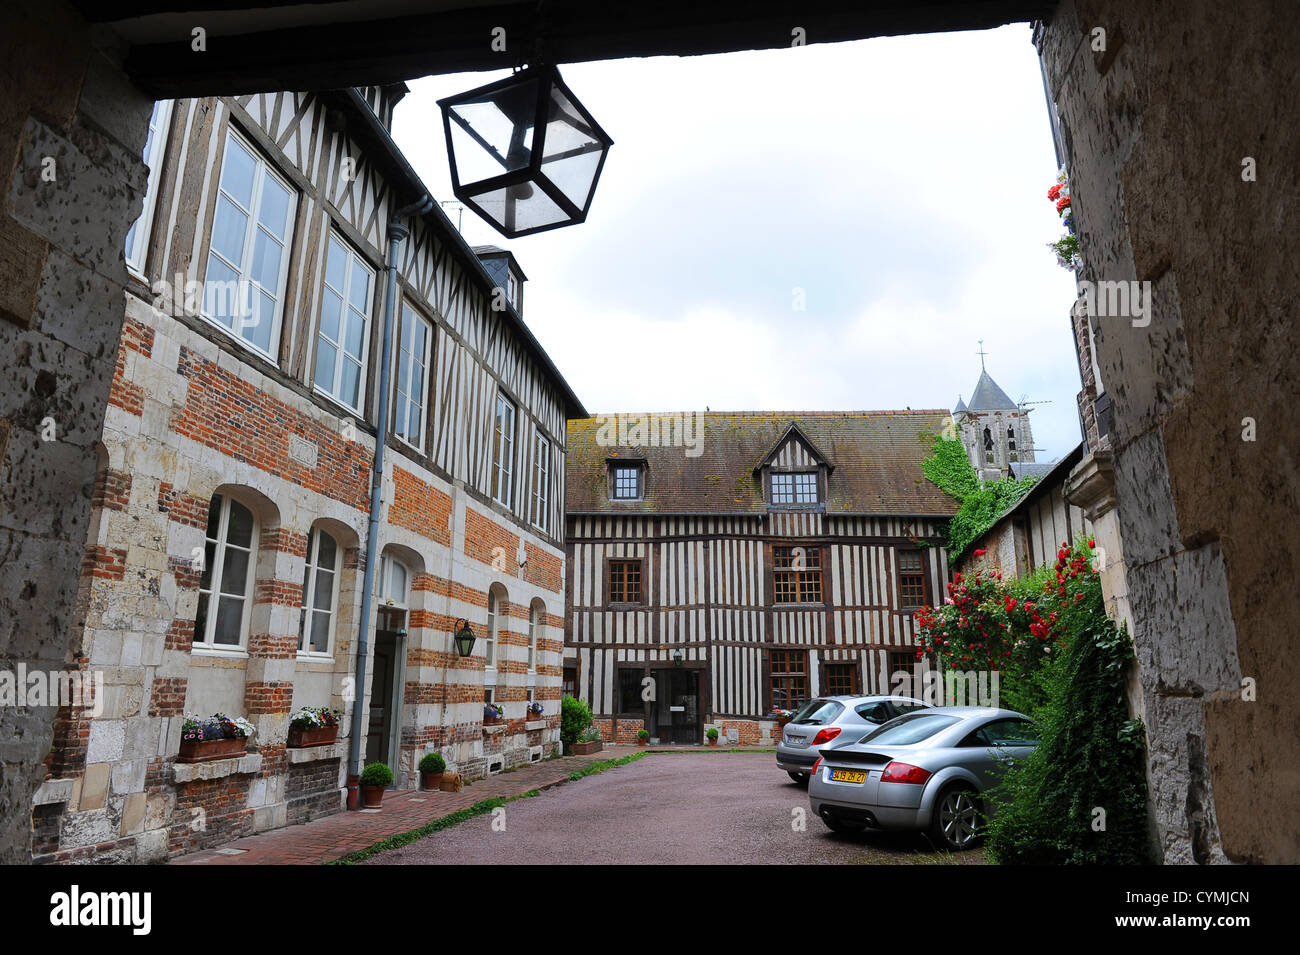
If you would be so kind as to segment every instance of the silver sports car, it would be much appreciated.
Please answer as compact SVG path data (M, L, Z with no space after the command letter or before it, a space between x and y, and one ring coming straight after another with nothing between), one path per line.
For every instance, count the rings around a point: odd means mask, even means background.
M857 832L865 830L928 830L938 845L951 849L964 849L976 842L986 809L984 793L998 782L1002 769L1031 752L1038 742L1037 732L1026 715L1003 709L968 707L936 707L898 717L860 738L841 738L823 747L808 784L811 808L833 832Z

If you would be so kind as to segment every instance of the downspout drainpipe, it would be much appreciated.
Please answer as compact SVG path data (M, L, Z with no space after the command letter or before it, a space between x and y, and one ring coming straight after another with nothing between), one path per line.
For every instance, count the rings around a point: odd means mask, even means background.
M382 356L378 378L379 398L375 448L372 469L372 482L357 652L348 764L348 809L359 808L358 790L361 761L362 704L366 699L366 668L369 643L371 610L379 548L378 543L384 472L384 459L388 431L391 358L392 354L397 272L397 257L399 245L410 233L401 222L412 214L423 215L432 209L434 200L426 193L416 202L395 210L388 227L387 288L384 313Z

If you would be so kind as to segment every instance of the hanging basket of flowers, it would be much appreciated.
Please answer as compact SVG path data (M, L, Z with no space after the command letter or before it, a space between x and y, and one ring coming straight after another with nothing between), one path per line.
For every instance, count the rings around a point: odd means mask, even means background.
M190 714L185 715L182 730L182 738L177 762L190 763L233 757L245 752L248 738L256 731L253 724L243 717L231 718L218 712L211 717L203 718Z
M1061 172L1056 183L1047 191L1047 198L1054 203L1055 208L1067 233L1056 241L1046 244L1056 254L1058 263L1061 267L1074 271L1081 267L1080 249L1074 221L1074 212L1066 174Z

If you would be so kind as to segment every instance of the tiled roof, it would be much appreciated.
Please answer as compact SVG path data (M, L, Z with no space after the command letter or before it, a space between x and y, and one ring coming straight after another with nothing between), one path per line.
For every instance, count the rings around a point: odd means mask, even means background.
M923 476L921 465L949 414L946 410L823 412L710 412L685 414L687 446L616 446L614 415L568 421L566 506L568 513L762 514L766 509L760 476L754 471L794 424L832 465L825 510L827 514L948 516L956 512L956 503ZM614 503L608 497L607 462L619 459L645 460L647 469L643 501ZM623 415L629 428L648 417L662 424L678 415Z

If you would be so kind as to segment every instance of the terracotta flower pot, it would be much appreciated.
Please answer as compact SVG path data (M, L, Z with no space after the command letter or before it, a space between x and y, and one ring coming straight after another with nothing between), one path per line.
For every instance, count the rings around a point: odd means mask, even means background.
M310 728L299 728L289 727L287 746L291 748L298 748L330 744L337 740L339 726L333 726Z
M648 740L637 737L636 745L640 747L644 747L648 745Z
M177 762L191 763L232 757L246 752L247 738L242 737L231 739L182 740Z
M440 791L443 778L445 772L421 772L421 787L425 792Z
M589 742L575 742L574 747L574 755L589 755L602 751L602 741L597 740Z
M714 747L716 747L719 741L718 738L707 738L707 745Z
M361 789L363 808L372 809L381 808L382 801L386 787L375 785L361 785Z

